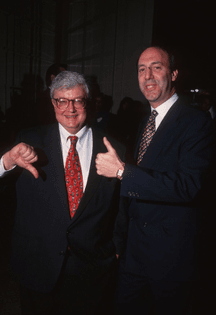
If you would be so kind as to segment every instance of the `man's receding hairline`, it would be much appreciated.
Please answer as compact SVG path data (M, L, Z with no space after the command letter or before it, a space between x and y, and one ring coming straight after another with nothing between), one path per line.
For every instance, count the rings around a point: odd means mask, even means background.
M158 51L160 51L165 54L166 57L168 62L169 68L171 68L170 60L169 56L169 52L165 49L161 47L157 46L153 46L146 48L140 55L138 61L138 65L137 65L139 69L140 65L139 62L141 57L144 53L145 52L148 50L154 49ZM156 62L154 63L158 63L160 62L162 65L162 62L161 61Z

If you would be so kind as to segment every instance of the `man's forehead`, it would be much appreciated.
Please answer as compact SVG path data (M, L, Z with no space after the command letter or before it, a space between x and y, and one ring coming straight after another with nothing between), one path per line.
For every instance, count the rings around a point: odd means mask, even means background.
M140 56L138 63L138 66L142 65L140 64L151 63L149 64L155 63L168 64L169 66L169 60L168 55L166 52L159 48L155 48L151 47L152 48L147 48Z
M71 88L65 87L63 86L58 89L56 89L54 90L54 94L64 95L75 94L84 95L86 94L85 91L84 87L79 85L74 86L76 87L69 87Z

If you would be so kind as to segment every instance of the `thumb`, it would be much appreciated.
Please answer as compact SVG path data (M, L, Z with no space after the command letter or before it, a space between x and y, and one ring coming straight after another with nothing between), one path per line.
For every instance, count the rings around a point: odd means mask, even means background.
M37 179L39 176L38 172L34 166L32 166L29 162L24 168L30 172L31 172L33 176Z
M111 144L110 143L105 136L103 139L104 144L106 147L108 151L108 152L112 152L115 151Z

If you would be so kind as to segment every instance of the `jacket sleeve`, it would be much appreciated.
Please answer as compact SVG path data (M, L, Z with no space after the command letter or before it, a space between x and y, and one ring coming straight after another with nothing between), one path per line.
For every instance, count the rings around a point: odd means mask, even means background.
M119 209L115 223L115 226L113 234L113 242L115 246L116 250L116 254L120 255L124 252L126 244L127 239L128 223L128 198L122 197L120 197L119 208Z
M185 128L184 133L185 134L179 135L179 143L173 143L173 151L175 149L175 153L171 155L172 148L167 152L158 156L151 168L134 166L135 165L126 164L121 187L121 196L125 196L139 200L170 203L183 203L192 201L196 197L200 190L203 183L204 178L210 166L214 150L214 134L211 122L206 119L202 119L198 120L194 119L192 123Z

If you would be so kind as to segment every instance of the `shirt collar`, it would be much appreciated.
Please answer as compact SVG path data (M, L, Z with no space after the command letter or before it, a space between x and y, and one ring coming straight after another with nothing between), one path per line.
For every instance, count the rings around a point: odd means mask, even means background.
M169 99L160 105L155 109L158 113L158 115L160 115L163 119L164 117L173 104L177 101L178 97L178 96L175 92ZM151 107L151 113L154 109L154 108Z
M59 127L60 135L61 138L63 143L67 143L68 139L69 136L73 136L75 135L70 133L59 123ZM86 134L88 129L89 129L86 124L80 131L75 134L78 138L78 142L82 142L82 141L84 138Z

